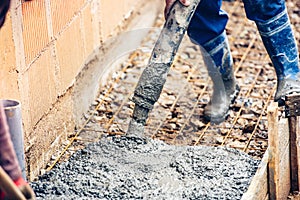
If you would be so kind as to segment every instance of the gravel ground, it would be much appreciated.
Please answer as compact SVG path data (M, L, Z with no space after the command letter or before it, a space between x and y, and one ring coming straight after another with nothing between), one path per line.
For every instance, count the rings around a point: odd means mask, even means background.
M37 195L38 199L231 199L240 199L243 194L248 188L250 181L256 170L259 162L242 152L234 149L218 147L198 146L193 147L187 146L176 146L168 145L158 140L147 139L138 137L112 136L114 137L104 137L99 142L90 144L90 145L74 154L68 161L57 166L54 169L40 177L38 181L31 183L31 184Z

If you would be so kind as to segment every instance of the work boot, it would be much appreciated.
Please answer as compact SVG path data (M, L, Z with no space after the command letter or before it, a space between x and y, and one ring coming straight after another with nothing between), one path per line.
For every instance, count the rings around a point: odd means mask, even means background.
M207 68L209 76L211 77L213 84L213 93L211 98L209 102L206 106L204 110L204 120L209 121L215 124L223 122L227 117L230 105L234 100L238 94L239 88L237 84L234 76L233 67L233 62L226 34L224 31L221 35L202 45L201 51L203 56L204 62Z
M264 22L256 22L259 31L265 47L274 66L276 72L277 78L277 88L274 99L280 106L284 105L285 96L294 92L300 93L299 68L299 62L298 51L295 38L293 33L291 27L288 15L286 10L285 10L274 17Z

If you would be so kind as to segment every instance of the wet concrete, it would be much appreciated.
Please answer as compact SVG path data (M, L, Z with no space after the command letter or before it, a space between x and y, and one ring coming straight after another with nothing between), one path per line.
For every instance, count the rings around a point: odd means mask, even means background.
M32 186L36 193L38 199L232 199L240 199L243 193L246 191L259 163L259 161L252 158L244 153L234 149L219 147L197 146L176 146L168 145L159 140L155 140L134 136L121 137L113 136L102 138L99 142L90 144L84 149L77 152L66 162L56 166L54 169L40 177L38 181L31 183Z

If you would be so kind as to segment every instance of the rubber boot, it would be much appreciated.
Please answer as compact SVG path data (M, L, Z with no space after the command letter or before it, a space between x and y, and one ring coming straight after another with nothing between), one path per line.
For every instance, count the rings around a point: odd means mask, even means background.
M204 120L209 121L215 124L223 122L227 117L230 105L234 100L238 94L239 88L236 82L233 71L233 62L226 34L225 32L219 35L219 36L204 44L201 49L202 55L210 77L211 77L213 84L213 93L208 104L206 106L204 110Z
M286 10L285 10L274 17L264 22L256 22L257 26L266 49L273 64L276 72L277 78L277 89L275 95L274 100L279 103L279 107L284 105L285 96L294 92L300 92L299 69L299 62L298 51L295 38L293 33L291 27L288 15Z

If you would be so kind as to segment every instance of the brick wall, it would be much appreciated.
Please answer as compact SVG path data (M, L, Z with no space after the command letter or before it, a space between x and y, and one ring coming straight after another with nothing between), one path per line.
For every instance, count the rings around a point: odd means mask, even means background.
M101 55L101 45L127 28L132 19L140 17L139 10L147 4L154 4L154 0L145 1L125 0L77 0L73 1L51 0L39 0L25 1L16 0L12 2L11 8L4 26L0 31L0 65L1 92L0 98L20 100L22 107L22 113L25 141L28 178L32 179L39 174L40 169L44 167L54 151L60 146L61 141L65 139L69 133L74 131L75 123L74 108L76 108L73 94L76 78L83 70L88 57L91 61L94 54L96 48ZM159 9L154 6L150 7L154 11Z

